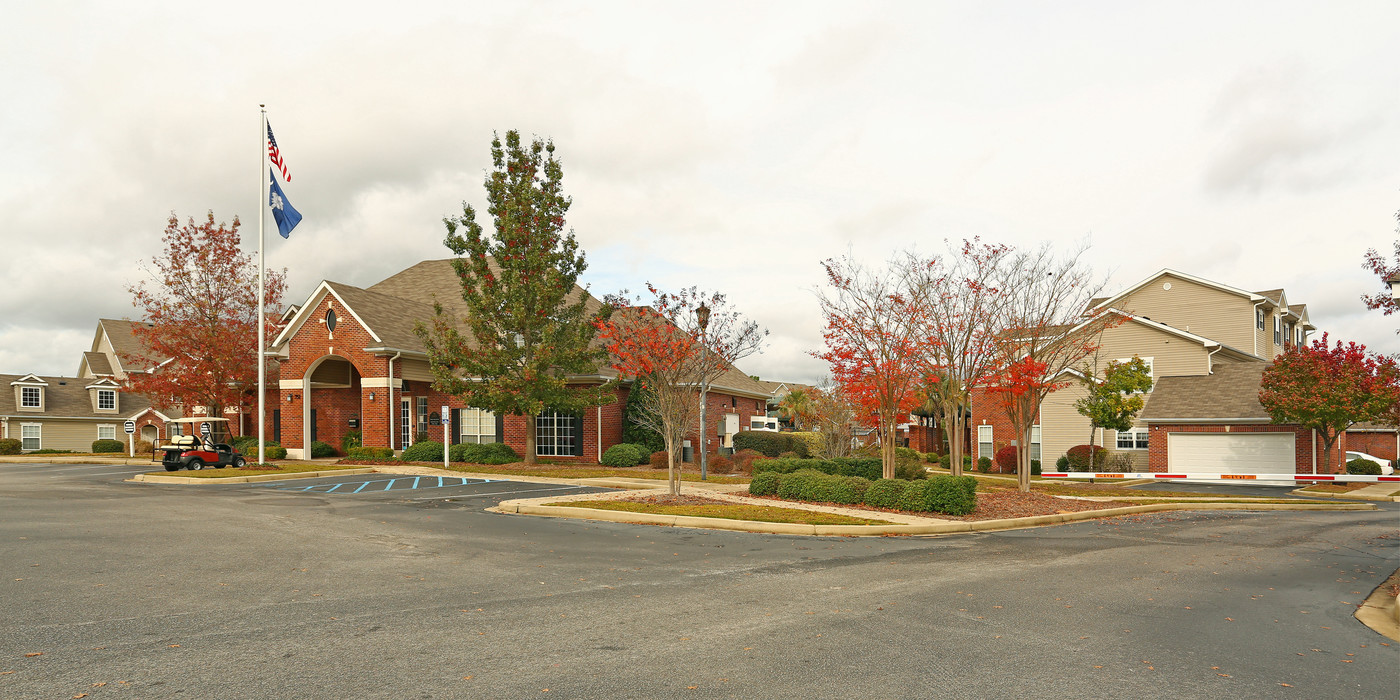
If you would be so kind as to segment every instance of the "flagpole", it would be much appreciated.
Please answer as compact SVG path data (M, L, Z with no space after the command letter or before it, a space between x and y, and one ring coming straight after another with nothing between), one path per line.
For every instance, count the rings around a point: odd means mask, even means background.
M267 124L265 104L260 104L260 127L259 134L260 146L259 173L258 238L258 339L257 348L258 385L257 402L258 428L258 464L265 464L265 385L266 381L265 360L265 276L264 249L264 222L268 199L269 178L261 173L267 172Z

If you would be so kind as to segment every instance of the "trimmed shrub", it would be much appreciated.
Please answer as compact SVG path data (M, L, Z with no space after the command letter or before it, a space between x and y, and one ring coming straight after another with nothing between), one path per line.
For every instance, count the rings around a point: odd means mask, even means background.
M650 455L653 451L651 447L645 444L639 443L624 443L632 446L637 454L637 459L636 466L644 465L648 464Z
M806 477L802 488L801 499L805 501L822 502L833 502L833 493L836 485L846 477L835 476L823 473Z
M840 458L823 460L815 459L779 458L781 459L757 459L753 461L752 468L754 474L766 471L775 471L781 473L790 473L802 469L812 469L826 473L844 476L861 476L873 481L882 477L881 460L868 458Z
M1381 465L1374 461L1362 458L1358 458L1347 462L1346 467L1347 474L1360 475L1381 475L1383 471Z
M903 487L897 498L895 508L899 510L917 512L926 510L924 503L924 492L925 482L903 482Z
M22 440L13 438L0 439L0 455L17 455L22 453Z
M808 491L807 482L814 478L823 476L822 472L810 469L802 469L783 476L777 490L777 495L782 498L797 500L803 499Z
M786 451L779 454L777 458L784 459L801 459L800 455L794 451Z
M509 445L502 443L464 443L449 447L449 458L454 461L476 464L486 464L491 465L508 464L520 461L518 454Z
M977 467L978 471L984 474L990 472L992 462L990 458L982 457L977 460Z
M923 455L925 461L932 464L936 464L940 463L941 456L937 453L933 452L928 452Z
M334 447L322 441L313 441L311 449L311 458L323 458L334 457L338 454Z
M1108 460L1107 471L1126 473L1134 470L1135 462L1133 456L1125 452L1114 452L1111 459Z
M903 447L896 447L895 452L896 462L911 462L915 463L923 461L923 455L919 452L911 448Z
M1067 456L1063 455L1057 459L1055 464L1057 470L1063 472L1068 470L1069 462Z
M385 447L376 447L354 446L346 450L347 458L355 460L387 460L393 458L393 449Z
M784 434L788 437L791 446L789 448L803 457L820 458L825 457L825 451L822 434L818 432L804 431L797 431Z
M615 444L605 451L601 460L602 465L619 468L637 466L640 457L635 447L629 444Z
M1084 472L1089 471L1101 471L1107 456L1108 451L1102 447L1094 445L1076 445L1068 450L1066 454L1068 467L1072 471Z
M855 476L851 477L837 477L840 479L831 487L830 498L832 502L843 504L860 504L864 502L865 495L871 482L863 477Z
M425 431L420 431L415 434L414 439L414 444L427 441L428 439L428 433Z
M35 455L58 454L70 454L74 451L67 449L41 449L30 452L29 454Z
M1042 471L1041 462L1040 460L1031 460L1031 474L1036 476L1041 475Z
M925 467L920 463L897 463L894 470L895 478L905 480L922 480L927 479L929 475Z
M894 479L882 479L875 481L869 485L865 495L865 503L870 506L882 508L896 508L905 486L910 482Z
M661 469L667 468L668 464L668 453L664 450L652 452L649 458L649 463L652 468Z
M755 474L749 484L749 493L753 495L772 495L776 494L779 485L783 479L784 475L778 472L769 471Z
M443 457L443 445L436 441L426 440L415 443L401 453L400 460L407 462L440 462Z
M967 515L976 508L976 479L969 476L955 477L948 475L937 475L920 484L922 497L921 510L951 515Z
M233 438L229 443L230 447L241 454L249 454L251 452L255 453L257 444L257 435L241 435Z
M741 431L733 437L735 450L753 449L769 457L779 457L788 452L793 452L799 457L806 457L820 453L820 433L779 433L764 431ZM812 452L808 447L813 444L818 445L817 452ZM815 436L815 441L811 438L805 436Z
M746 474L752 473L754 461L763 456L760 452L750 449L746 449L737 451L732 457L735 469L737 472Z
M118 453L126 451L126 445L121 441L113 439L100 439L92 442L92 453Z
M285 459L287 456L287 449L278 443L269 441L264 444L264 454L266 459ZM253 454L256 458L256 453Z
M722 475L731 473L734 468L733 462L728 457L720 455L712 456L708 461L708 471Z
M939 466L944 469L951 469L951 455L946 453L936 457L936 461Z
M995 461L998 467L1003 471L1007 471L1014 472L1017 466L1017 448L1013 446L1007 446L996 452L995 457Z

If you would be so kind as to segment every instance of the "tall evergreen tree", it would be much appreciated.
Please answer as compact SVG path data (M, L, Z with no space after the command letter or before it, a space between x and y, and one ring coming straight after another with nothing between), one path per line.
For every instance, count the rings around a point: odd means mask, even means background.
M485 235L472 206L464 202L462 216L443 219L448 232L444 243L457 257L453 261L468 311L466 318L455 319L438 304L431 329L419 322L414 329L427 348L436 388L462 398L469 405L502 414L530 417L526 434L525 462L536 462L536 416L549 410L570 415L611 399L608 393L568 386L568 375L593 374L603 359L599 349L591 348L596 322L607 318L609 308L595 304L575 283L587 265L572 232L565 229L565 217L572 199L562 194L562 168L552 142L533 139L527 147L514 129L502 139L494 134L491 147L493 166L484 183L495 235Z

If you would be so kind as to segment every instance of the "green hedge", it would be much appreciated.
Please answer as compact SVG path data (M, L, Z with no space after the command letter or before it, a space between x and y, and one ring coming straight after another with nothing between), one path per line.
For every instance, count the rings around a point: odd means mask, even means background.
M476 464L497 465L514 463L520 461L520 457L509 445L502 443L466 443L450 446L449 451L450 461ZM441 450L439 446L437 455L440 460Z
M121 441L113 439L100 439L92 442L92 453L118 453L126 451L126 445Z
M1082 472L1093 471L1102 471L1108 452L1105 448L1094 445L1077 445L1070 448L1066 453L1067 465L1070 471Z
M311 458L325 458L334 457L339 454L334 447L327 443L322 441L313 441L311 449Z
M444 454L442 443L430 440L424 440L416 443L405 449L400 456L402 461L411 462L441 462Z
M22 453L22 442L20 439L8 438L0 439L0 455L17 455Z
M607 466L620 468L637 466L640 459L640 454L636 447L630 444L623 443L614 445L606 450L602 456L601 463Z
M235 437L229 444L232 448L252 461L257 458L257 437L252 435ZM284 459L286 455L286 449L276 442L270 441L264 441L264 448L265 459Z
M806 439L796 437L799 433L782 433L763 431L741 431L733 437L735 451L745 449L753 449L769 457L775 458L786 452L795 452L799 458L811 456Z
M393 459L393 452L392 448L382 447L353 446L346 450L348 458L356 460L382 460Z
M1383 471L1381 465L1374 461L1367 459L1357 458L1346 463L1346 470L1348 474L1359 475L1381 475Z
M879 479L872 482L862 477L844 476L822 472L812 469L800 469L789 473L767 471L756 473L750 483L750 493L754 495L772 495L791 500L869 505L875 507L915 512L933 512L954 515L966 515L976 508L976 480L971 477L936 476L925 480Z
M822 433L817 432L803 431L796 431L784 434L790 436L793 445L801 444L805 448L789 448L799 453L800 456L818 458L826 456Z
M774 459L756 459L753 463L753 474L769 471L775 471L781 473L790 473L803 469L810 469L829 474L844 476L859 476L871 481L882 478L883 470L881 459L874 458L800 459L791 457ZM928 478L928 474L921 462L896 464L895 477L902 480L920 480Z

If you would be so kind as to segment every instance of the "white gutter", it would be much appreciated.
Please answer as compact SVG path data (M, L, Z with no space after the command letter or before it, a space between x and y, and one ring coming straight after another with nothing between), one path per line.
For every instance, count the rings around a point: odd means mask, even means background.
M1268 300L1262 299L1253 304L1254 313L1251 319L1251 332L1253 340L1253 354L1257 357L1262 357L1258 351L1258 334L1259 330L1258 326L1259 310L1259 306ZM1267 328L1264 329L1267 333Z
M1208 374L1213 374L1213 355L1221 350L1224 346L1217 345L1216 349L1208 351L1207 362L1207 366Z

